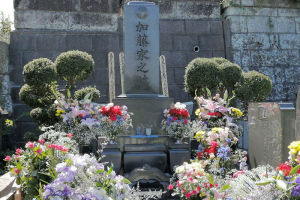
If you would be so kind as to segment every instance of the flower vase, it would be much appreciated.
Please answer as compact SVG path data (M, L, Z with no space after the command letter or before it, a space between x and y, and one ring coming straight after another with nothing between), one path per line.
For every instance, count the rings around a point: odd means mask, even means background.
M182 138L178 138L178 140L177 138L175 144L183 144L183 140L182 142L183 139Z
M113 145L111 144L116 144L116 141L115 140L111 140L110 139L109 144Z

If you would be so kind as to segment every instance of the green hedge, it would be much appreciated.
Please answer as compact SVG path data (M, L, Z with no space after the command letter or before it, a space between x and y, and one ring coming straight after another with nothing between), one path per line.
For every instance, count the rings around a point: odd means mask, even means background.
M185 73L184 81L185 91L189 93L193 96L195 96L195 92L197 91L197 95L206 95L206 91L205 88L207 88L211 90L214 90L218 85L218 78L219 70L217 62L214 61L210 59L204 58L196 58L190 62L186 68Z
M38 86L51 83L52 81L56 80L57 77L55 71L54 63L50 60L46 58L40 58L32 61L25 65L23 69L24 82L31 86Z

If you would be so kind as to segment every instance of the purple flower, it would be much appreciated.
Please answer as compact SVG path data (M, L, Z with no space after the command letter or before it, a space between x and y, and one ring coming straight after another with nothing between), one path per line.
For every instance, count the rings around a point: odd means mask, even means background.
M300 185L296 185L293 189L293 191L291 193L292 196L296 197L300 196ZM298 177L296 180L297 182Z
M225 160L227 160L229 158L230 154L230 148L227 146L220 146L222 147L218 148L217 156Z

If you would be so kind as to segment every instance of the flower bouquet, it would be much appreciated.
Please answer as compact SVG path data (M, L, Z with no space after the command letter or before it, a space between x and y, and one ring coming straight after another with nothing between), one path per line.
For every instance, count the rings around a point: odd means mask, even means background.
M109 103L108 105L102 106L100 110L101 116L99 121L101 129L100 128L101 135L103 135L110 139L111 143L115 142L117 137L120 133L124 133L126 131L131 127L132 127L132 121L131 116L132 114L127 111L127 107L123 106L121 107L112 103Z
M127 200L132 199L132 192L129 186L129 181L123 177L115 174L112 168L106 170L104 164L98 162L95 157L93 157L87 154L83 155L73 154L67 154L67 158L65 161L58 164L55 166L56 177L53 182L46 186L42 196L45 200L52 199L65 199L80 200L84 199L111 200L113 199L118 200Z
M100 125L99 121L102 114L99 111L99 105L91 102L90 100L77 101L75 100L67 100L63 97L55 100L56 108L56 115L62 117L62 127L65 132L70 132L73 134L73 138L81 145L88 144L94 139L95 139L99 131Z
M240 162L240 167L246 169L247 167L246 160L247 162L246 153L236 149L236 147L240 133L239 129L235 121L244 115L238 108L227 107L227 102L218 95L216 96L210 99L205 99L202 97L196 97L196 100L199 106L195 113L198 119L193 122L192 129L195 134L194 137L199 143L197 157L198 160L206 160L209 164L207 165L210 172L217 172L225 175L227 171L229 171L234 168L237 163Z
M226 196L224 192L229 186L223 183L221 179L219 180L215 179L214 176L209 174L205 172L203 164L199 162L193 162L191 163L185 163L175 169L175 176L177 180L170 184L168 188L169 190L173 190L172 196L178 195L182 199L192 199L196 200L205 199L222 199Z
M12 175L16 177L17 184L21 185L24 193L25 199L32 199L39 195L39 187L41 190L44 184L52 180L51 174L56 164L64 160L66 154L69 150L62 146L57 144L47 143L43 140L39 140L38 142L28 142L25 146L25 150L18 148L13 156L6 156L4 160L7 161L7 165L9 170Z
M179 142L185 137L190 137L190 133L191 129L189 117L190 117L188 110L186 109L186 105L179 102L176 103L176 104L169 109L165 109L164 112L164 118L166 118L162 120L162 129L172 138L177 140L177 143L181 143Z

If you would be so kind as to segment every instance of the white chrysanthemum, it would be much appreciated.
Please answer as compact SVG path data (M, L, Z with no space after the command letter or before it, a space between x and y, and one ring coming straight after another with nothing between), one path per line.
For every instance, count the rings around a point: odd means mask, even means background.
M185 109L186 107L186 105L179 102L175 102L177 103L173 106L177 109Z

